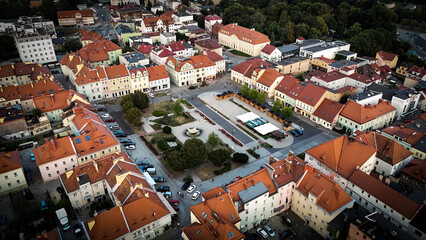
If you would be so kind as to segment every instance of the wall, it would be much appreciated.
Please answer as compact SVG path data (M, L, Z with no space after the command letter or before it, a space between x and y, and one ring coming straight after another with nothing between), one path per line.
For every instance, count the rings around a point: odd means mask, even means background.
M42 177L44 182L47 182L56 179L61 174L70 170L79 165L78 160L77 162L77 157L74 153L74 155L69 156L53 161L43 164L38 166Z
M1 178L0 185L0 196L8 193L14 191L25 188L27 188L27 184L24 173L23 172L22 167L5 173L0 174L0 180Z

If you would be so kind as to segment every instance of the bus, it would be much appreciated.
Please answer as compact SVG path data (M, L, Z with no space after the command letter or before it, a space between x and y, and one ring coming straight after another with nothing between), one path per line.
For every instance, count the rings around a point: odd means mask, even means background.
M18 150L24 150L22 149L32 148L36 146L37 144L38 143L32 141L30 142L26 142L18 145Z

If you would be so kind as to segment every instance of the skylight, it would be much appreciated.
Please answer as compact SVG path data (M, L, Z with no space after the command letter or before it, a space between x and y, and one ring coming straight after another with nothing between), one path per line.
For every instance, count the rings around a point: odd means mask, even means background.
M76 143L78 144L82 142L80 138L76 138Z
M85 136L86 141L92 140L90 139L92 138L88 135L89 136Z

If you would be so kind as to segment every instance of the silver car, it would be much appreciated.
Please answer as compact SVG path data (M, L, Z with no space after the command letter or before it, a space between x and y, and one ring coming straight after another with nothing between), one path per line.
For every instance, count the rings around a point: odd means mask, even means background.
M197 200L201 193L199 192L201 191L197 191L195 192L194 192L191 198L193 199L191 200Z

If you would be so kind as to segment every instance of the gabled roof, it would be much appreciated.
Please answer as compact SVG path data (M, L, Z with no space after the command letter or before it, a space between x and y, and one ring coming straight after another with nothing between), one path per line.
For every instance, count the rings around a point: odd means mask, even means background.
M375 81L371 78L365 75L358 73L354 73L348 76L348 77L357 81L362 82L366 84L370 84L374 82Z
M344 105L334 101L325 98L318 107L316 111L312 114L315 116L329 123L333 123L333 120L339 115L342 110L344 106Z
M276 50L277 48L275 46L268 44L266 45L265 45L263 49L261 51L269 55L273 53L272 52Z
M14 100L15 99L19 99L20 97L17 87L13 85L9 85L11 86L1 87L0 88L0 100L4 99L6 101Z
M172 14L168 15L162 14L164 15L153 17L143 18L144 25L147 27L152 27L157 26L157 22L161 20L163 23L163 25L170 25L174 24L173 17L172 19L171 15Z
M269 43L270 41L267 35L261 33L257 31L246 28L238 25L234 23L232 23L223 27L218 31L221 33L230 36L235 35L239 40L247 42L251 44L256 44Z
M377 55L381 57L383 60L388 61L392 61L398 56L395 54L383 51L379 51L378 53L377 51Z
M298 79L289 74L286 74L279 84L277 86L274 90L285 94L288 95L289 91L296 85L301 82Z
M372 106L366 105L364 106L351 100L349 100L345 105L345 106L341 112L340 115L360 124L363 124L384 115L388 113L397 110L387 101L380 101L376 105Z
M426 161L422 161L422 163L413 165L414 166L407 167L402 170L402 172L426 184Z
M151 51L153 47L153 45L143 43L138 49L138 51L144 54L149 54Z
M20 62L19 63L15 63L14 66L15 70L15 74L18 76L28 75L32 73L33 71L31 65L33 64L28 64L28 65L24 63Z
M217 53L213 51L205 51L204 55L205 54L207 54L207 55L210 59L212 61L216 63L217 62L221 61L225 61L225 60L222 56Z
M84 96L70 89L71 90L65 90L56 92L49 94L38 96L33 98L34 106L40 109L42 113L50 112L51 111L63 109L69 107L73 102L78 103L75 105L81 104L81 106L86 105L91 105Z
M327 58L322 56L318 58L315 58L315 59L325 62L329 64L331 64L335 62L336 62L336 60Z
M196 55L189 58L191 59L195 69L200 68L215 66L215 63L212 61L211 61L209 57L204 55Z
M405 217L410 220L413 218L420 208L420 206L414 202L373 177L365 173L360 170L355 170L351 176L349 177L349 181L353 183L379 200Z
M399 126L390 126L386 128L381 131L392 136L397 136L397 137L402 139L402 141L407 143L411 145L415 145L425 134L421 132L417 131L413 129Z
M307 197L311 194L316 197L316 204L331 215L336 211L349 204L354 201L340 186L340 185L330 178L311 166L306 166L305 174L302 178L298 183L297 189Z
M62 11L58 11L57 13L58 19L71 18L75 18L76 14L78 13L82 15L82 17L93 17L93 11L89 9L85 10L78 10Z
M326 89L317 85L313 83L307 83L302 90L298 95L296 99L306 104L311 106L315 106L320 100L326 92Z
M232 71L235 71L249 78L251 78L253 72L256 68L263 67L267 67L271 65L267 62L258 57L254 58L252 58L233 67L232 66Z
M49 94L60 91L64 90L57 82L56 80L45 80L41 81L36 81L32 83L22 85L18 85L17 87L21 100L31 99L33 97Z
M205 15L205 20L208 21L218 20L222 20L219 16L215 15L207 15L206 17Z
M262 73L260 77L258 77L257 83L261 84L265 86L270 87L278 80L280 80L283 76L282 74L275 70L271 68L266 68L264 72Z
M149 76L149 81L154 81L163 79L168 78L169 78L169 74L168 74L164 65L159 65L157 66L152 66L147 68L147 69Z
M96 240L107 239L117 239L129 232L125 219L123 215L121 207L115 207L110 210L103 212L99 214L93 218L84 222L86 228L88 232L90 239Z
M306 151L310 155L314 157L317 161L321 162L334 171L346 178L350 176L355 169L362 166L369 159L376 154L376 150L369 146L354 140L345 135L340 137L326 142L316 146Z
M8 152L0 152L0 174L6 173L17 169L22 168L22 166L18 150L14 150L16 151Z
M346 77L347 76L343 74L338 71L331 71L333 72L323 73L325 74L315 75L314 77L324 81L328 83L328 82L332 82Z
M8 65L4 65L0 66L0 78L8 77L13 76L15 75L14 66L11 64L6 64Z
M83 85L96 82L99 82L100 78L99 80L98 74L96 70L89 70L89 71L77 75L75 80L73 81L78 85Z
M129 73L127 67L123 64L119 64L121 65L110 66L105 68L105 71L108 79L113 79L125 77L129 76Z
M32 150L33 154L34 154L35 160L38 166L70 156L77 154L74 149L71 141L71 137L67 136L69 137L65 137L57 139L46 140L46 143Z
M280 160L269 164L273 168L272 177L276 183L278 187L283 186L292 181L296 183L304 173L305 167L306 162L295 155L291 155L286 158Z
M197 45L203 48L209 49L211 50L220 49L222 46L217 42L211 39L202 39L204 40L199 40L195 42L195 45Z

